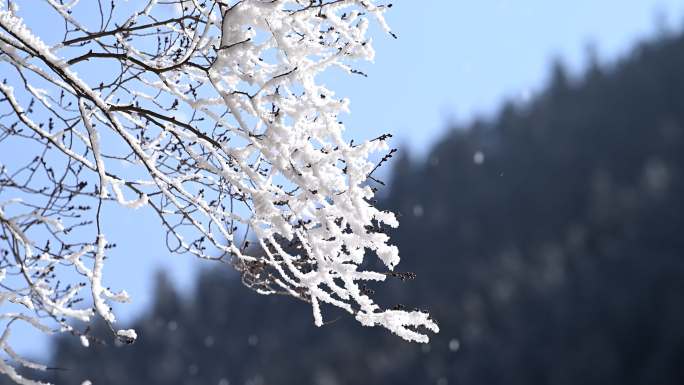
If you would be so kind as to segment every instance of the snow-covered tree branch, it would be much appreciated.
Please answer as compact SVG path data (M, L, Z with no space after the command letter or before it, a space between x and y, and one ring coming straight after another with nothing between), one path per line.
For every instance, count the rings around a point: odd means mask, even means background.
M107 288L103 281L104 266L115 240L108 240L101 220L106 205L121 205L121 215L140 215L142 207L156 213L166 230L169 250L234 264L246 284L263 294L284 293L312 303L314 323L323 325L322 303L345 309L365 326L383 326L408 341L428 342L427 331L438 332L437 324L423 311L384 310L368 296L363 281L383 281L399 262L398 250L383 231L398 224L393 214L376 209L370 202L375 192L370 183L376 167L371 154L387 152L387 136L355 143L344 137L340 115L348 111L348 102L320 83L319 74L334 67L356 77L355 60L372 60L374 53L368 33L369 23L375 22L391 34L382 16L389 7L369 0L156 0L128 2L37 0L22 2L10 0L0 6L0 262L1 266L0 300L6 328L0 346L12 361L0 361L0 370L20 383L35 383L18 375L10 363L44 369L17 356L6 341L13 322L27 322L42 332L70 332L87 343L87 333L74 326L101 316L118 339L131 343L136 337L134 330L117 330L110 303L130 301L126 292ZM47 36L31 25L44 14L62 21ZM367 271L369 253L377 255L387 270ZM259 248L248 247L248 241L257 241Z

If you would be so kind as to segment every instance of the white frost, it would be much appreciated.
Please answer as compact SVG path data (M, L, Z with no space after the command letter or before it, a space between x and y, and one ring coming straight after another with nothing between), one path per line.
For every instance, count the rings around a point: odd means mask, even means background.
M90 322L97 314L115 331L112 302L130 302L127 292L108 288L104 265L117 250L106 239L107 229L101 208L115 205L122 215L156 214L166 230L170 251L230 262L244 275L244 281L261 294L286 293L311 303L314 324L324 325L325 306L335 306L353 315L362 325L383 327L407 340L427 343L429 332L438 332L437 324L425 313L383 309L362 289L366 281L383 281L401 259L385 230L399 225L395 215L372 206L374 191L369 184L376 166L371 157L388 152L388 136L352 143L341 120L349 110L350 102L322 84L319 75L334 67L354 76L356 61L373 61L375 54L369 34L372 21L391 33L382 15L389 7L372 0L345 0L321 2L268 0L185 2L180 10L173 2L143 1L129 14L114 13L111 25L137 28L129 33L107 33L89 19L80 20L82 2L48 0L44 3L26 2L34 15L49 10L70 25L65 40L50 45L60 33L43 39L16 12L0 1L0 69L8 81L0 83L0 125L20 129L12 139L38 146L36 163L22 169L43 171L24 191L0 184L0 221L15 250L6 269L20 284L4 280L0 298L22 305L23 313L11 316L45 331L74 331L74 320ZM155 33L172 37L151 56L148 36ZM367 256L376 255L384 266L378 271L365 270ZM0 360L0 372L23 384L12 366ZM135 330L117 330L117 338L131 342L138 338ZM82 79L77 73L93 73L102 70L102 82ZM17 172L2 161L0 182ZM187 15L194 23L179 22L169 15ZM112 55L102 48L116 45L122 54ZM115 256L129 259L131 269L137 268L135 256ZM41 317L52 320L54 328L43 326ZM262 251L247 247L245 240L258 244ZM68 162L71 171L57 175ZM45 203L53 188L55 196Z

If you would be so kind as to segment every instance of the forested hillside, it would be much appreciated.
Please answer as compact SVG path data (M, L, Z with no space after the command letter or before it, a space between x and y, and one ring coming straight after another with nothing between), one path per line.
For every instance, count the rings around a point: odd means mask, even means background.
M430 310L442 329L429 345L410 344L388 335L385 330L362 328L346 315L328 316L329 325L314 327L310 307L286 297L261 297L243 288L235 275L222 267L203 273L189 301L180 300L167 280L160 275L155 309L135 323L140 339L134 346L106 346L94 343L86 349L70 339L56 341L52 365L63 370L50 371L56 382L75 385L87 378L95 384L293 384L407 384L529 385L534 384L684 384L684 80L684 36L664 36L636 47L630 56L610 67L594 65L580 79L567 76L561 65L554 66L549 86L526 104L506 103L496 117L475 122L467 127L455 127L418 163L405 156L396 162L383 206L401 212L401 225L393 235L403 257L401 269L417 273L415 281L394 280L379 293L388 305L420 306Z

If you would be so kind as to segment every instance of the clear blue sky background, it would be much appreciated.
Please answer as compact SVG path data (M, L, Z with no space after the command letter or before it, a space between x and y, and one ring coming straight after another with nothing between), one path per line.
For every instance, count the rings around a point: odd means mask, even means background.
M491 115L504 98L526 98L541 89L547 77L549 64L553 58L562 58L574 73L579 73L587 61L586 48L590 43L594 45L602 62L610 62L625 54L635 42L657 33L656 20L663 20L670 29L678 29L684 17L684 0L586 0L564 1L534 0L397 0L386 18L400 39L395 40L378 32L374 40L377 54L375 64L362 66L370 77L326 77L326 82L338 95L351 98L352 114L345 118L350 138L369 138L388 131L395 134L395 144L417 156L424 154L432 143L443 134L450 121L467 122L478 116ZM123 322L133 319L152 301L152 277L156 269L162 268L168 271L183 291L191 290L198 262L187 256L169 256L164 245L164 235L154 217L143 211L132 212L126 216L119 210L108 225L108 238L119 245L105 270L106 284L116 289L125 288L133 297L133 304L117 307ZM20 352L46 358L49 351L47 339L36 339L35 334L20 332L13 337Z

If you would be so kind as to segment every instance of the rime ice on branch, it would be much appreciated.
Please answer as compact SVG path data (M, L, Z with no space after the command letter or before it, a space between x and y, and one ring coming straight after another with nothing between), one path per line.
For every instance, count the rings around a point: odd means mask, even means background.
M110 301L128 302L126 292L114 293L102 283L103 268L110 249L100 222L103 206L115 204L156 213L166 230L169 250L232 263L242 273L244 282L262 294L285 293L312 303L314 323L323 325L322 302L344 309L365 326L383 326L406 340L427 342L426 330L438 331L437 325L422 311L383 310L363 291L363 281L384 281L387 272L365 271L361 266L369 253L377 255L390 271L397 265L400 256L382 229L398 225L393 213L380 211L370 203L375 191L367 185L376 166L369 159L374 152L387 151L386 136L351 145L338 116L348 110L348 100L338 98L316 78L333 66L352 75L361 73L352 67L355 60L373 60L374 53L368 33L369 22L377 22L391 34L382 16L389 6L366 0L289 0L102 2L33 1L22 4L32 12L59 19L67 26L63 35L38 36L14 0L0 7L0 146L14 146L33 153L23 164L5 158L6 150L0 149L0 218L4 280L0 295L17 306L0 316L7 321L27 322L44 331L66 331L88 340L74 325L73 320L89 321L97 314L111 326L113 335L128 343L136 338L133 330L115 330ZM17 364L33 365L14 356L3 337L0 344ZM15 377L14 368L0 361L0 371ZM261 246L259 252L245 245L250 238Z

